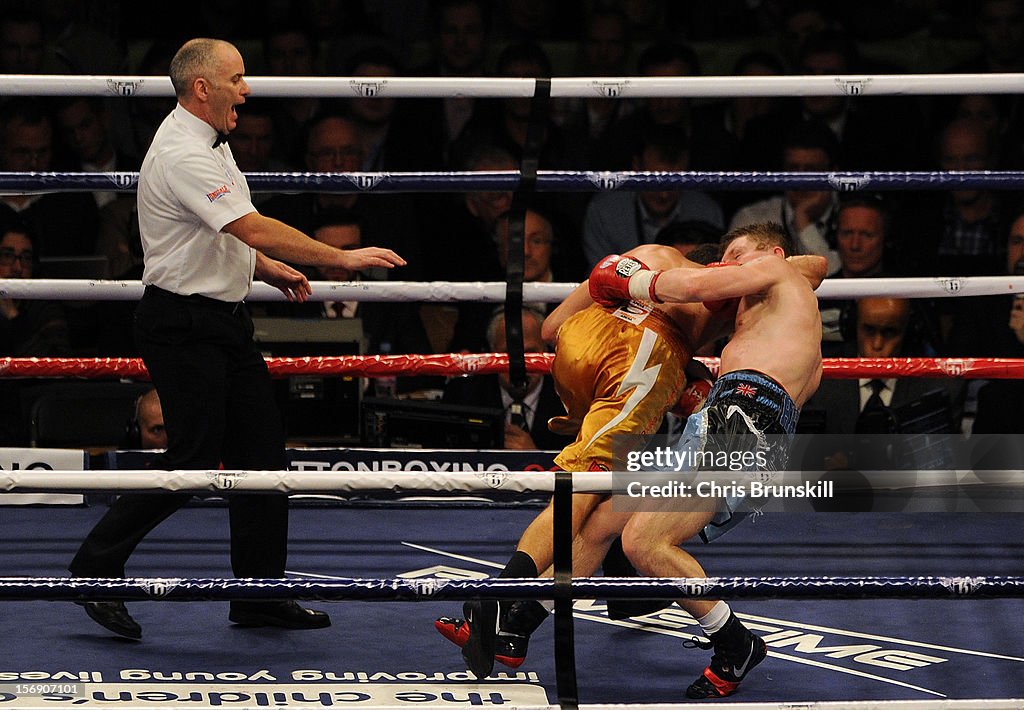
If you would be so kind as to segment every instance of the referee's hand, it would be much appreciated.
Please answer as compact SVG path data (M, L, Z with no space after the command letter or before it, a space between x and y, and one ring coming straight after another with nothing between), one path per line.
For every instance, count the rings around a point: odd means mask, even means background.
M260 254L256 264L255 277L278 289L292 302L305 302L313 291L305 275L288 265Z
M352 250L340 250L338 266L354 271L375 267L391 268L406 265L407 261L390 249L378 247L366 247Z

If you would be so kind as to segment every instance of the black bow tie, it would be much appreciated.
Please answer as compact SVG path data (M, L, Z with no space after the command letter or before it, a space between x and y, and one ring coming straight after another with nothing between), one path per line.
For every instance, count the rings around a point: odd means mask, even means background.
M219 146L224 143L228 140L228 134L218 132L217 136L215 140L212 145L212 148L215 149Z

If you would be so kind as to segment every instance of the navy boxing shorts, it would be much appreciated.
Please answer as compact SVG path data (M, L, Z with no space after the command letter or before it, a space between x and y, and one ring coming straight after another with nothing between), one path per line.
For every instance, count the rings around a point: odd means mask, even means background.
M749 452L742 474L751 479L768 480L771 472L785 470L788 464L790 447L799 417L799 409L782 386L771 377L753 370L737 370L723 375L715 382L702 409L690 417L676 447L707 452ZM723 506L699 535L706 542L710 542L737 525L752 511L765 501L734 494L723 499Z

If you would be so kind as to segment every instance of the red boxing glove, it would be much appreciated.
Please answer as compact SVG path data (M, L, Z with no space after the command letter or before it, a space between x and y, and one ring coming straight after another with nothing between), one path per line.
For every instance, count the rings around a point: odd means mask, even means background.
M680 418L684 419L701 409L713 385L711 381L706 379L690 379L687 383L676 405L669 412Z
M730 298L703 302L703 306L713 314L722 318L734 318L739 304L739 298ZM735 266L740 265L736 262L711 262L704 267L711 268Z
M589 276L589 294L596 303L606 307L615 307L631 299L661 301L654 296L654 284L661 271L652 271L644 264L635 258L618 255L609 255L600 261Z

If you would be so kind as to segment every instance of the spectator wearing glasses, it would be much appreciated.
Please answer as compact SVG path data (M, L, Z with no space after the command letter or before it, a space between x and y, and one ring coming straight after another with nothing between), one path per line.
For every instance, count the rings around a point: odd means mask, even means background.
M59 302L33 299L24 300L5 298L0 300L0 356L67 356L72 354L66 316ZM0 279L28 279L33 277L35 266L34 236L29 225L9 223L0 228Z
M0 356L9 357L62 357L72 355L68 325L64 311L59 302L31 299L22 300L2 298L0 302ZM35 266L33 236L28 226L14 222L0 224L0 279L23 279L32 278ZM0 410L0 446L28 446L29 434L19 404L22 389L32 380L0 379L0 400L6 403Z

